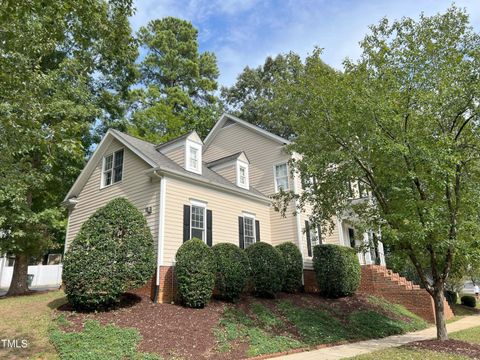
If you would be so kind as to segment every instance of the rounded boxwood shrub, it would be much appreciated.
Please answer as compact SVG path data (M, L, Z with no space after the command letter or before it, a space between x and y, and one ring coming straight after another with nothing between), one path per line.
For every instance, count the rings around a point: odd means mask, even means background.
M476 300L474 296L466 295L461 297L461 303L462 305L474 308L476 307Z
M283 291L292 293L298 291L302 284L303 266L302 254L299 249L294 243L290 242L286 242L276 246L276 248L282 253L285 264L285 280L283 286Z
M250 263L251 273L251 278L255 293L261 296L274 297L277 293L281 291L284 283L285 273L285 262L280 251L276 249L272 246L264 242L257 242L257 243L250 245L246 250Z
M155 255L152 235L143 214L125 198L116 198L92 214L82 226L79 232L73 241L64 259L62 278L69 303L78 308L92 310L110 306L118 302L122 294L127 290L145 285L155 272Z
M245 287L249 278L249 274L250 270L248 258L244 250L233 244L229 243L219 243L212 247L216 265L215 287L218 292L219 297L231 301L238 299Z
M355 249L344 246L329 244L315 246L313 260L316 279L321 292L328 297L335 298L347 296L354 294L360 285L361 270L359 261Z
M212 249L205 244L201 239L194 238L183 243L176 253L176 264L175 268L178 286L179 294L184 304L189 307L196 308L202 308L208 303L212 295L215 283L215 261Z

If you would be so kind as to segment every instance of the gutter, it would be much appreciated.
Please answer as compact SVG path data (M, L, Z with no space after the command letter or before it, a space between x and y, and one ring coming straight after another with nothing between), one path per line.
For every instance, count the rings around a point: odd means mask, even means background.
M178 178L185 180L186 179L192 182L200 184L205 186L205 185L217 190L221 190L232 194L239 195L250 198L252 200L258 201L266 204L271 205L271 199L267 197L246 192L247 191L236 190L221 184L215 183L207 179L197 177L189 174L159 167L156 167L147 171L147 175L150 173L155 173L157 176L167 174L170 176Z

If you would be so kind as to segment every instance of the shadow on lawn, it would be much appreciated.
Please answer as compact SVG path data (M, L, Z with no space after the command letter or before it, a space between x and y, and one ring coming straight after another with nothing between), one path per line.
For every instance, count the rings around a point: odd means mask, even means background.
M55 309L60 312L72 312L83 313L87 314L90 313L107 312L126 308L130 308L134 306L142 301L141 297L135 294L131 293L126 293L122 295L119 303L103 308L95 310L84 309L80 308L76 308L67 302L66 303L66 298L58 299L51 302L47 305L52 309Z

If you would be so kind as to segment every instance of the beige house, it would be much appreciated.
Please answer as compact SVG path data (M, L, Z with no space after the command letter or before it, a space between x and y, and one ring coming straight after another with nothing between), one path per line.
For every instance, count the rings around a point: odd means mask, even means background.
M356 234L351 221L337 217L335 230L327 236L320 237L314 226L309 226L309 213L300 213L283 217L272 208L270 197L281 189L302 192L300 176L291 173L289 166L290 155L284 150L289 141L231 115L224 113L203 142L195 131L158 146L114 130L108 131L65 198L64 204L68 207L69 213L65 251L75 237L84 221L97 209L116 197L126 197L144 213L155 240L158 266L154 281L159 301L168 301L173 290L173 270L176 252L183 242L193 237L201 238L209 245L224 242L230 242L244 248L259 240L275 245L288 241L294 242L301 250L307 272L312 270L312 248L320 242L354 246L369 242L369 234ZM361 264L384 263L382 243L377 249L359 253Z

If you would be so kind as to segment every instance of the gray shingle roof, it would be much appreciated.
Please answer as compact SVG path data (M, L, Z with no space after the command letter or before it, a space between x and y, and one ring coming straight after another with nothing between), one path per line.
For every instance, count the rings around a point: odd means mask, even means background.
M157 165L161 170L172 171L190 178L196 178L205 182L212 183L236 191L240 193L249 194L261 197L268 198L264 194L250 186L249 190L240 188L214 171L209 168L206 163L202 163L202 174L197 174L186 170L171 159L165 155L156 150L157 145L151 143L126 134L116 130L111 129L112 132L126 142L136 149L148 159Z
M210 168L220 164L234 160L238 158L242 153L243 152L237 152L237 153L214 160L207 163L205 164Z

